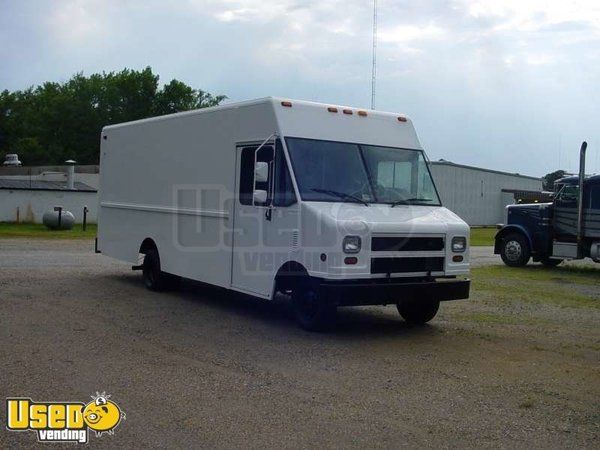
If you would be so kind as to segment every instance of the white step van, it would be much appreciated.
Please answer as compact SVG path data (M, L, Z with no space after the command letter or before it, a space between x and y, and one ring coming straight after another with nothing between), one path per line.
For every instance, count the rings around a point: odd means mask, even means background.
M142 270L146 287L157 290L174 286L181 276L269 300L279 293L291 295L294 313L301 326L310 330L328 327L338 306L395 304L405 321L424 324L436 315L440 301L469 298L470 281L465 278L469 270L469 226L455 214L442 206L428 167L427 160L410 119L403 115L302 101L267 98L152 118L105 127L101 134L100 190L97 250L109 256L135 264L133 268Z

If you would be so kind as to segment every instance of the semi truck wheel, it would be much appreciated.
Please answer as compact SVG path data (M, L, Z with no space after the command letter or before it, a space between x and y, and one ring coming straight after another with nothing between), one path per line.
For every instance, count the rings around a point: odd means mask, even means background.
M502 238L501 251L501 257L503 261L507 266L516 267L521 267L526 265L530 258L530 250L528 241L522 234L516 233L512 233Z
M397 305L398 312L406 322L413 324L420 325L427 323L434 318L438 311L440 302L436 300L421 300L417 301L399 302Z
M180 285L181 278L178 276L166 273L161 271L160 260L158 252L156 249L151 249L146 252L142 268L144 284L149 290L158 291L169 289L175 289Z
M324 331L331 327L335 321L336 311L336 307L330 304L324 299L319 297L318 293L312 288L308 286L300 286L292 290L292 307L294 314L296 320L301 327L309 331ZM310 283L301 283L305 285Z

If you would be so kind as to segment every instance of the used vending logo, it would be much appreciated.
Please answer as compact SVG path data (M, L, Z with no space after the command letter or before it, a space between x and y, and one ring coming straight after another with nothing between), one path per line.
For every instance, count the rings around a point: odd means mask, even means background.
M109 399L110 395L98 392L90 397L94 400L86 404L82 402L35 402L28 398L7 398L7 429L13 431L35 431L40 442L64 442L87 443L90 430L95 432L96 436L100 437L104 433L113 434L120 421L125 419L125 414L116 403Z

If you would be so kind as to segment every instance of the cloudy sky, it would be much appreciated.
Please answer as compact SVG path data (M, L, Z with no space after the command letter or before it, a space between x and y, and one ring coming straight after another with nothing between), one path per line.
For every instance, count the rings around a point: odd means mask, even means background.
M379 29L376 109L409 114L430 157L538 176L559 168L576 171L580 141L588 139L588 172L600 172L600 1L534 0L379 0ZM175 77L201 89L228 96L231 102L271 95L364 107L370 106L372 0L136 0L0 0L0 89L22 89L48 80L63 81L78 71L89 73L151 66L164 83Z

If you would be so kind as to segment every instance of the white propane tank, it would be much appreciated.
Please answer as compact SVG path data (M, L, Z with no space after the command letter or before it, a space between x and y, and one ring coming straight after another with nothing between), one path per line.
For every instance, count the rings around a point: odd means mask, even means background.
M59 223L59 213L58 208L54 208L56 209L46 211L43 216L43 224L49 228L55 230L68 230L72 229L75 221L73 214L71 212L64 210L60 210L60 226Z

